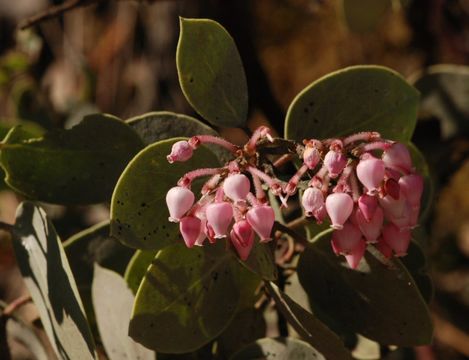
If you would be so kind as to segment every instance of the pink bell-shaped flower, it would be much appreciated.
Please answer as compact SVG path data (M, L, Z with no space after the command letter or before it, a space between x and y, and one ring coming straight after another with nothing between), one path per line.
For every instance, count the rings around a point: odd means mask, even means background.
M203 246L206 239L207 239L207 235L205 233L207 223L206 219L201 219L201 222L199 235L194 244L194 245L199 246Z
M188 142L183 140L184 141L179 141L173 144L171 151L171 152L167 157L167 159L169 163L179 162L183 162L188 160L192 157L193 153L193 149Z
M395 143L388 149L384 152L382 158L387 168L388 167L406 173L410 172L412 168L412 162L410 154L407 148L404 144L400 143Z
M166 195L166 201L170 216L168 220L172 222L178 222L192 206L194 202L195 197L191 190L184 187L177 186L170 189Z
M393 224L389 223L389 224L385 225L383 229L383 238L387 245L394 251L395 255L399 257L407 255L407 250L410 243L411 238L411 234L410 230L403 230L399 228Z
M420 202L423 191L424 186L424 182L422 176L415 174L412 174L403 176L399 179L399 184L407 200L412 207L420 206Z
M324 164L326 167L331 178L336 178L344 169L347 163L347 159L345 155L340 152L341 151L329 150L325 156L324 160Z
M240 258L244 261L248 258L253 246L254 242L254 232L250 224L245 220L240 220L234 224L232 229L230 233L231 241L237 252Z
M406 212L406 205L407 207L405 196L401 190L398 200L389 195L384 196L383 198L379 198L379 202L384 212L385 217L390 220L391 219L396 219L404 217Z
M384 178L385 172L385 166L383 161L371 156L364 159L360 160L356 168L357 177L364 186L368 189L368 193L371 195L377 192L377 190L380 186Z
M180 221L180 232L183 238L185 243L188 248L192 248L198 239L201 232L201 220L196 217L192 216L184 216Z
M217 202L208 205L206 209L207 224L214 232L214 239L222 238L226 237L227 231L233 217L233 212L232 205L227 202Z
M246 214L246 219L248 222L259 236L261 242L267 242L271 240L271 233L274 223L275 219L275 215L274 211L271 206L265 205L257 205L250 209Z
M400 195L400 186L397 180L393 178L389 178L385 181L384 188L385 194L389 195L396 200L398 200Z
M250 190L250 182L246 175L240 174L235 174L227 177L223 184L223 188L225 195L235 202L241 200L245 199Z
M358 206L366 220L370 222L378 206L378 201L377 197L364 194L359 197L358 202Z
M357 209L355 215L356 221L363 235L366 239L367 243L376 243L378 238L380 235L382 230L384 218L383 211L380 207L377 207L371 220L367 221L360 209Z
M304 163L310 170L315 168L320 161L321 159L319 150L314 146L306 146L305 150L303 154L303 159Z
M336 254L348 254L352 253L354 249L358 246L359 242L362 241L362 234L357 226L356 226L350 222L346 222L343 226L343 230L337 230L333 232L331 242L333 249Z
M346 260L351 269L355 269L357 268L359 264L365 253L366 247L365 241L361 240L360 240L356 247L348 254L345 255Z
M390 246L386 243L382 237L381 236L378 240L377 244L375 244L375 246L381 253L385 257L388 259L392 257L392 250Z
M353 208L353 201L349 194L343 193L333 193L328 196L325 203L327 212L330 218L332 223L331 227L338 230L342 229L344 223L350 216L352 212Z
M313 187L308 187L304 192L302 198L302 205L305 211L305 215L308 217L314 216L318 221L324 211L325 205L324 200L324 196L321 190L317 188Z

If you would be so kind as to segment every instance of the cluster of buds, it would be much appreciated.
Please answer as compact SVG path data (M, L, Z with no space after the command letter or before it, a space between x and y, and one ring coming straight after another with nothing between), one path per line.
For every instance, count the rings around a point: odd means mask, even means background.
M192 155L194 150L201 144L217 144L232 152L238 159L229 162L222 168L207 168L197 169L186 174L178 181L178 185L169 190L166 197L166 201L170 214L169 221L178 222L180 227L180 232L187 247L191 247L195 245L202 246L207 239L211 244L219 239L228 238L241 259L246 261L253 247L256 233L260 242L267 242L272 239L271 234L275 219L274 210L266 203L266 195L262 187L262 179L271 179L252 164L256 155L255 148L258 141L273 141L268 128L260 126L243 149L223 139L217 137L206 135L195 136L187 141L176 142L167 158L170 163L177 161L187 161ZM201 191L201 197L196 201L195 196L191 189L192 182L197 178L209 176ZM276 191L281 191L280 181ZM254 193L250 190L254 187Z
M246 260L252 250L256 233L261 242L270 242L275 219L273 209L268 205L264 186L281 199L283 205L287 206L287 199L300 188L304 189L301 201L306 216L314 218L317 222L330 221L333 230L332 239L332 248L337 255L344 255L352 268L357 267L365 252L367 244L372 244L386 257L405 255L411 239L411 229L417 225L424 179L415 172L409 152L405 145L384 139L377 132L363 132L340 139L306 140L295 148L304 163L287 183L281 181L259 163L258 145L274 142L267 127L259 127L244 147L239 147L223 139L207 135L196 136L186 141L176 142L167 158L170 163L188 160L199 145L206 143L217 144L232 152L234 159L222 167L197 169L185 174L168 193L166 199L171 221L179 222L181 234L187 246L202 245L207 240L212 243L227 236L241 259ZM202 187L200 199L196 200L191 188L193 180L200 177L210 177ZM291 159L291 153L286 156Z
M403 144L381 139L380 134L373 132L363 132L341 139L330 139L325 141L311 140L304 142L303 165L287 186L288 190L293 191L302 175L309 171L314 172L301 200L306 216L313 217L319 224L327 218L334 230L332 234L332 248L337 255L344 255L351 268L357 267L365 252L367 244L373 244L386 257L406 255L411 238L411 230L417 225L423 188L423 178L415 172L409 151Z

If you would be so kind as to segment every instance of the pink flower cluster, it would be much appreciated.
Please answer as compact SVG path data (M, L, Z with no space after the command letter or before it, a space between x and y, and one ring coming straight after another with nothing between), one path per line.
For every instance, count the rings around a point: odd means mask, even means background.
M381 139L379 134L367 132L353 135L343 139L334 139L321 142L314 140L306 142L303 156L304 166L299 171L299 178L308 169L318 169L309 182L301 200L306 216L315 218L319 224L328 217L334 230L332 236L332 248L337 255L344 255L351 268L356 268L364 255L367 244L373 244L386 257L406 255L411 238L411 230L417 225L423 188L423 178L415 172L409 151L403 144Z
M266 202L266 198L261 182L256 173L263 173L253 166L245 165L242 169L237 161L233 161L221 168L207 168L195 170L184 175L178 182L178 186L172 188L167 192L166 201L170 214L169 221L179 222L180 232L187 247L202 246L206 238L211 243L229 236L231 243L242 260L247 260L254 244L255 233L263 243L271 240L271 234L275 219L274 211ZM193 137L187 141L179 141L173 145L171 153L167 157L169 162L189 160L193 152L201 143L214 143L224 147L236 154L240 151L238 147L220 138L202 135ZM248 144L244 147L244 152L253 154L256 143L264 138L272 142L269 130L262 126L256 131ZM209 180L203 185L200 198L196 203L194 194L190 189L193 180L203 176L210 176ZM251 181L243 172L251 173L254 184L256 195L251 192Z
M304 189L301 201L306 216L314 218L317 222L330 221L333 230L332 239L332 248L337 255L344 255L351 268L357 267L366 250L367 244L372 244L386 257L405 255L411 239L411 229L417 225L423 188L423 178L415 172L409 151L404 144L382 139L377 132L363 132L340 139L306 140L297 147L303 163L294 176L286 184L258 164L257 145L274 142L267 127L261 127L256 130L247 144L240 148L223 139L207 135L195 136L188 140L176 142L167 158L170 163L188 160L199 145L205 143L217 144L231 151L235 158L223 167L198 169L185 174L167 194L166 200L170 215L169 221L179 222L181 234L187 246L202 245L207 238L210 243L227 236L241 259L247 260L253 246L255 234L264 242L270 241L275 218L273 209L267 204L263 186L267 186L274 195L279 196L284 206L288 205L286 200L300 188ZM201 197L196 201L194 193L190 189L193 179L209 176L201 191Z

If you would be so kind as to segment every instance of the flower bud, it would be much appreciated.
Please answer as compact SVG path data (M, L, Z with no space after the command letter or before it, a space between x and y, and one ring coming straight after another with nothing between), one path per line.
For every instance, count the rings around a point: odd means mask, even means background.
M237 252L240 258L244 261L248 258L254 243L254 233L252 227L246 220L242 220L235 223L230 233L231 241Z
M250 209L246 214L246 219L248 222L259 236L261 242L266 242L271 240L271 233L274 223L275 219L275 215L274 211L271 206L265 205L258 205Z
M383 161L379 159L373 157L369 157L359 162L356 168L357 177L363 185L367 188L370 195L377 192L377 189L381 184L384 178L385 172L385 166Z
M168 209L170 214L169 221L174 222L178 222L184 215L192 206L194 202L195 197L191 190L186 188L177 186L170 189L166 195L166 201Z
M415 174L411 174L403 176L399 179L399 184L407 200L412 207L420 206L420 202L423 191L424 184L422 176Z
M216 202L208 205L206 209L207 224L213 229L214 233L214 238L222 238L226 237L226 234L233 217L233 212L232 205L227 202Z
M328 196L325 203L327 212L330 218L332 223L331 227L338 230L342 229L344 223L350 216L352 212L353 208L353 200L348 194L344 193L333 193Z
M351 254L356 247L358 246L359 242L363 242L361 233L358 227L354 225L350 222L346 222L343 226L343 230L337 230L333 232L331 241L333 249L336 254Z
M367 221L360 209L357 209L355 215L356 221L362 233L366 239L367 243L376 243L379 236L380 236L383 224L384 219L383 210L379 207L377 207L371 220Z
M388 259L392 257L392 250L390 246L386 243L382 237L381 236L378 240L377 244L375 244L375 245L379 252L380 251L383 256Z
M188 142L183 140L184 141L179 141L173 144L171 151L171 152L167 157L168 162L170 163L179 162L183 162L188 160L192 157L193 153L193 149L189 144Z
M315 168L321 159L319 150L314 146L306 146L305 150L303 154L303 159L304 163L310 170Z
M385 194L386 194L392 197L393 199L398 200L400 195L400 186L398 182L393 178L390 178L385 181L384 188Z
M387 167L406 173L410 172L412 168L412 162L410 154L407 148L404 144L400 143L395 143L383 153L382 159Z
M387 245L394 251L396 256L401 257L399 256L404 256L407 254L407 250L410 243L411 238L411 234L410 230L401 230L393 224L387 224L383 229L383 238Z
M366 247L365 241L361 240L360 240L356 247L348 254L345 255L346 260L351 269L355 269L357 268L359 264L365 253Z
M371 221L372 218L378 206L378 201L377 197L364 194L359 197L358 202L358 206L366 220L367 221Z
M330 178L336 178L342 172L345 167L347 163L347 159L346 156L339 151L330 150L325 156L324 160L324 164L326 167L328 171Z
M324 197L322 191L317 188L309 187L304 191L302 198L302 204L305 211L305 215L308 217L314 216L317 220L319 214L323 211L325 205L324 202Z
M229 197L232 201L244 200L249 192L250 190L250 182L246 175L240 174L235 174L227 177L223 184L223 188L225 195Z
M198 239L201 232L201 220L196 217L190 216L185 216L180 221L180 232L182 236L187 247L192 248Z

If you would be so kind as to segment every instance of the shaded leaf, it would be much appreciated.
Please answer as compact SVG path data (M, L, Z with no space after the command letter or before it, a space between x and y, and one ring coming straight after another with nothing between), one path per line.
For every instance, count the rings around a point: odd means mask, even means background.
M134 294L137 293L140 284L146 273L148 268L151 264L156 254L156 251L145 251L137 250L134 255L131 259L126 269L124 277L127 284Z
M180 85L185 96L194 109L204 118L212 124L223 127L239 127L244 126L247 119L248 101L248 92L246 78L240 57L233 39L225 29L218 23L212 20L204 19L188 19L180 18L180 34L176 57Z
M176 137L190 137L196 135L209 135L220 136L215 130L196 119L186 115L165 111L147 113L127 120L127 122L140 136L147 146L158 141ZM207 147L218 156L222 163L229 161L233 157L231 153L218 145L207 144Z
M240 261L246 268L258 275L263 279L268 280L276 280L278 275L277 266L275 262L274 254L270 244L260 243L256 237L254 245L250 254L246 261Z
M19 267L28 289L40 315L43 326L55 351L61 358L78 359L95 359L95 347L73 276L59 238L53 226L42 209L30 202L24 202L19 206L13 234L15 238L13 244Z
M230 252L225 250L225 245L222 240L215 245L200 247L189 249L181 244L173 245L162 250L158 253L141 284L137 293L129 331L130 336L136 341L147 347L160 352L173 353L183 353L196 350L215 338L227 327L235 314L240 302L239 277L239 265Z
M428 273L428 269L427 260L420 245L416 242L412 241L408 249L406 256L401 258L401 261L406 268L412 276L422 296L426 303L430 303L433 297L434 290L432 281ZM413 232L413 237L415 237L415 229Z
M428 68L412 77L409 81L421 92L420 113L423 117L436 116L440 121L443 138L447 139L459 133L469 133L469 103L467 99L469 95L469 67L460 65L436 65Z
M275 302L276 306L293 328L311 345L327 359L351 359L351 355L342 342L339 337L317 318L294 301L287 295L280 290L274 283L266 282L266 286L269 293Z
M202 146L197 149L191 159L185 162L168 163L166 156L170 153L172 145L182 138L177 138L158 142L147 147L138 154L129 164L121 176L116 186L111 203L111 234L127 246L147 250L158 250L175 242L180 237L178 224L172 223L167 220L169 215L166 205L165 199L167 191L178 183L179 178L189 171L199 168L220 166L217 159L209 150ZM193 181L192 190L194 194L198 194L202 185L206 178Z
M387 11L391 8L391 0L342 0L341 5L342 15L345 23L349 30L358 33L366 33L374 30L382 20Z
M94 308L98 327L104 347L110 360L132 359L155 359L155 353L134 342L128 335L128 326L134 300L134 297L123 278L116 273L101 267L95 263L92 290L92 295Z
M404 80L399 74L385 67L364 65L349 67L325 76L314 82L297 95L289 107L286 119L285 130L287 139L301 140L307 138L315 138L320 139L343 136L362 131L379 131L384 138L406 142L410 140L415 127L419 95L417 91Z
M12 129L7 136L1 152L0 159L2 166L7 174L6 183L20 193L28 197L46 202L62 204L84 204L101 202L109 199L115 184L120 174L128 162L143 146L142 142L138 136L128 125L116 118L107 115L97 114L85 117L81 123L69 130L57 130L46 133L43 137L32 139L26 137L23 129L19 127Z
M312 359L323 360L325 358L307 343L298 339L290 338L266 338L260 339L244 348L229 359L232 360L259 359L268 360L297 360Z
M298 268L298 274L300 282L308 295L314 312L325 322L334 326L338 324L353 332L357 332L371 339L383 344L391 344L401 346L410 346L427 344L431 341L433 329L431 320L427 307L416 286L414 281L400 261L397 259L385 260L378 251L371 246L356 270L350 269L345 262L344 258L335 256L330 247L330 233L327 233L310 245L300 257Z

